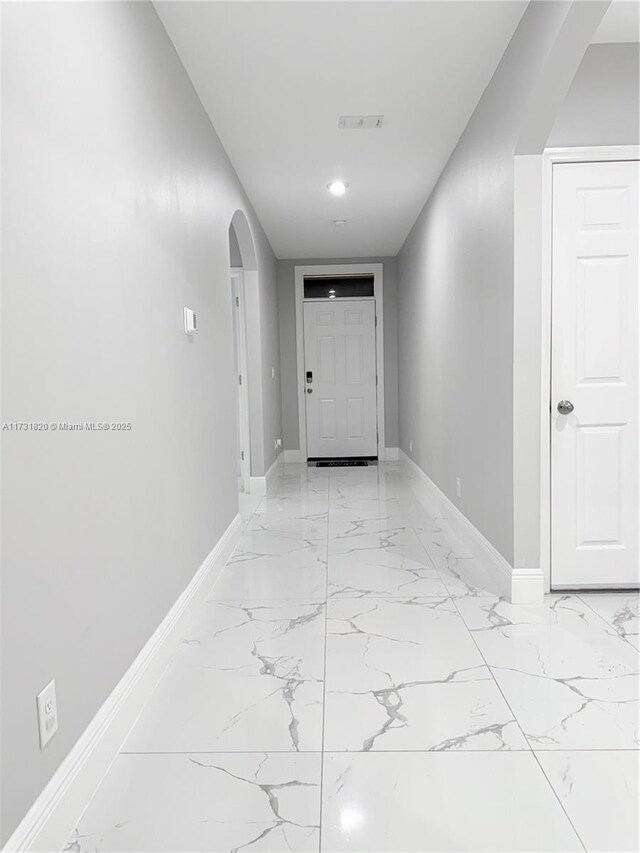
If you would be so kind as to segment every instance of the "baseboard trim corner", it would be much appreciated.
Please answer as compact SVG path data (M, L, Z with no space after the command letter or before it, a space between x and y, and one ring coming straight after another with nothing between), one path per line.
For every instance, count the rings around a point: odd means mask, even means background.
M284 453L281 452L276 458L264 476L250 476L250 494L260 496L265 496L269 485L278 474L284 461Z
M72 833L82 813L120 749L147 699L161 677L195 608L206 598L236 544L242 529L242 518L237 514L131 665L53 775L43 790L2 849L6 853L49 853L62 850Z
M511 568L511 593L510 598L512 604L534 604L543 602L545 591L545 583L544 574L541 568Z
M514 568L504 557L436 485L428 476L401 448L399 452L400 458L420 480L425 492L425 498L428 503L436 506L452 527L453 531L490 574L497 586L512 604L537 604L543 602L544 592L544 576L541 568Z

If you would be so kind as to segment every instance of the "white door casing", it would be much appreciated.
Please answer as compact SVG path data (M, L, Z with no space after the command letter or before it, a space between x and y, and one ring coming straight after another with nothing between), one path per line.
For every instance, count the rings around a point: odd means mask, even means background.
M306 460L310 454L307 447L306 404L304 361L304 337L303 306L307 301L304 296L304 281L306 276L343 276L369 274L374 277L374 297L376 308L376 342L377 406L377 455L379 460L385 459L384 332L384 303L383 288L384 268L382 263L351 263L349 264L324 263L309 265L298 265L294 266L297 379L299 453L301 459Z
M639 585L639 366L638 183L638 161L555 163L553 169L551 388L551 583L553 587L625 587ZM567 415L556 410L561 400L569 400L575 408Z
M373 299L306 300L303 309L304 337L304 356L307 444L308 457L377 456L376 344L375 303Z
M241 490L247 494L250 490L250 426L247 363L248 365L247 349L245 299L244 278L242 269L231 269L231 282L235 359L234 359L237 387L238 454L239 477Z

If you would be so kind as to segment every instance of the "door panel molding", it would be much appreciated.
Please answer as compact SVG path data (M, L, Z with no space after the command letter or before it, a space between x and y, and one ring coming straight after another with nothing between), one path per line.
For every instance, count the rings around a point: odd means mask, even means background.
M377 324L376 343L377 401L378 459L385 460L385 445L384 364L384 322L383 299L383 263L345 264L296 265L294 269L295 283L296 337L297 367L297 392L300 458L304 462L307 458L307 437L304 362L304 340L303 307L304 302L325 302L329 305L329 300L304 299L304 276L374 274L374 295L362 299L375 299ZM349 297L347 301L357 301L357 297Z

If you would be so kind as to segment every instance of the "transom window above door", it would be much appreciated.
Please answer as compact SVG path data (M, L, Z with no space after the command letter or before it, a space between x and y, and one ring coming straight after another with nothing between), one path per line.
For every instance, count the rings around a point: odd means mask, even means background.
M310 299L374 297L374 277L371 273L362 275L340 276L304 276L304 299Z

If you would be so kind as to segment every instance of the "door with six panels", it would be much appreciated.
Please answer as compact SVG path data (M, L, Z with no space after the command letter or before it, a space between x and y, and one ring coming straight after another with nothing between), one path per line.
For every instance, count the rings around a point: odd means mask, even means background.
M638 161L555 164L553 189L551 439L551 528L551 579L553 587L625 587L639 584L639 374Z
M308 458L335 458L357 456L377 456L376 333L375 300L360 299L354 300L331 300L305 302L303 306L304 328L304 364L307 443Z

